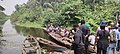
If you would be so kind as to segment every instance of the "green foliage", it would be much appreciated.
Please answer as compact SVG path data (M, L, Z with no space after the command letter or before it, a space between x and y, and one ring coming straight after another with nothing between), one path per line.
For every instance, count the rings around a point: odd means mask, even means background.
M7 15L6 15L2 12L0 10L0 28L8 18Z
M2 35L2 26L4 23L8 18L7 17L2 11L5 10L1 5L0 7L0 38Z
M11 17L12 21L16 23L23 24L35 23L36 25L40 24L40 26L45 26L52 22L53 25L62 26L70 26L70 27L75 23L79 23L82 19L86 20L86 23L90 25L91 31L95 31L99 25L99 23L103 20L107 21L106 22L110 21L114 21L115 16L116 17L119 17L120 7L120 1L114 0L116 1L108 0L67 0L63 2L63 0L45 0L47 1L43 0L30 0L27 4L19 5L16 6L17 11L14 12Z

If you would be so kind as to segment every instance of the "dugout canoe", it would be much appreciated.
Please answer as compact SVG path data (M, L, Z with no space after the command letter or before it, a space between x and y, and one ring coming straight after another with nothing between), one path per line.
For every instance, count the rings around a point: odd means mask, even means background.
M37 41L42 44L55 48L66 48L64 47L59 45L49 40L43 38L37 37Z
M33 54L41 54L41 48L38 41L32 36L28 36L27 38L26 36L25 42L27 39L28 43L26 43L24 42L22 50L22 54L30 54L28 53Z
M55 40L60 44L63 46L68 47L66 48L70 48L72 44L72 39L70 39L66 37L62 37L58 34L54 33L49 33L49 36Z
M49 33L50 33L47 28L43 28L43 31L48 34Z
M59 45L66 46L64 47L70 48L72 44L73 40L73 35L70 35L69 38L64 36L62 36L58 33L54 32L50 32L45 28L43 29L45 33L46 33L53 39L59 43Z
M40 46L32 46L24 45L22 50L22 54L30 54L28 53L33 54L41 54L41 50Z

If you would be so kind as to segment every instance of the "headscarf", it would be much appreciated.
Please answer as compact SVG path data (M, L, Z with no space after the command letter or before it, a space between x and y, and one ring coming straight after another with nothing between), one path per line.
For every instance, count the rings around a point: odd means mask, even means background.
M103 21L102 20L101 25L105 25L106 23L107 22Z

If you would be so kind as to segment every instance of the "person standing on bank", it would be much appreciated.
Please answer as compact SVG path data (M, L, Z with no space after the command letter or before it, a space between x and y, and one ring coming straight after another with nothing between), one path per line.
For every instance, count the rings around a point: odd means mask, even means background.
M120 25L118 25L117 37L117 51L120 51Z
M101 54L102 51L102 54L106 54L107 52L107 48L109 45L110 40L110 36L109 32L105 30L105 25L100 25L100 29L102 29L97 32L96 40L94 45L94 49L97 42L97 54Z
M113 54L116 54L117 40L117 26L114 26L114 23L111 23L111 28L109 28L110 34L110 42L109 46L107 50L107 54L111 54L111 49L113 49L112 52L113 50Z
M82 30L83 35L85 36L85 54L90 54L88 47L90 42L88 41L88 38L90 34L90 30L88 26L85 26L85 20L81 20L81 24L79 28ZM84 38L83 39L84 39ZM84 40L83 41L84 41Z
M74 41L73 46L74 54L85 54L83 52L84 48L84 44L82 40L82 32L79 28L79 25L76 24L74 25L73 26L74 31L73 29L72 32L74 35Z

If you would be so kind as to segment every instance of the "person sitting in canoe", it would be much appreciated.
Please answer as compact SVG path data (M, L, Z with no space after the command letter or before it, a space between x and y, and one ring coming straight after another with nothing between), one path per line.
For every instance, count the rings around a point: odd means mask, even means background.
M61 29L60 35L63 36L61 37L65 36L65 29L62 25L60 29Z
M53 32L53 26L51 25L47 27L49 32Z
M65 32L65 37L69 37L70 32L71 31L67 30Z
M70 29L69 31L67 27L69 26L66 26L65 30L64 34L65 32L65 37L69 37L70 31Z
M61 31L59 27L57 27L56 32L56 33L60 33Z
M53 30L55 31L53 32L57 32L58 28L59 27L54 26Z

